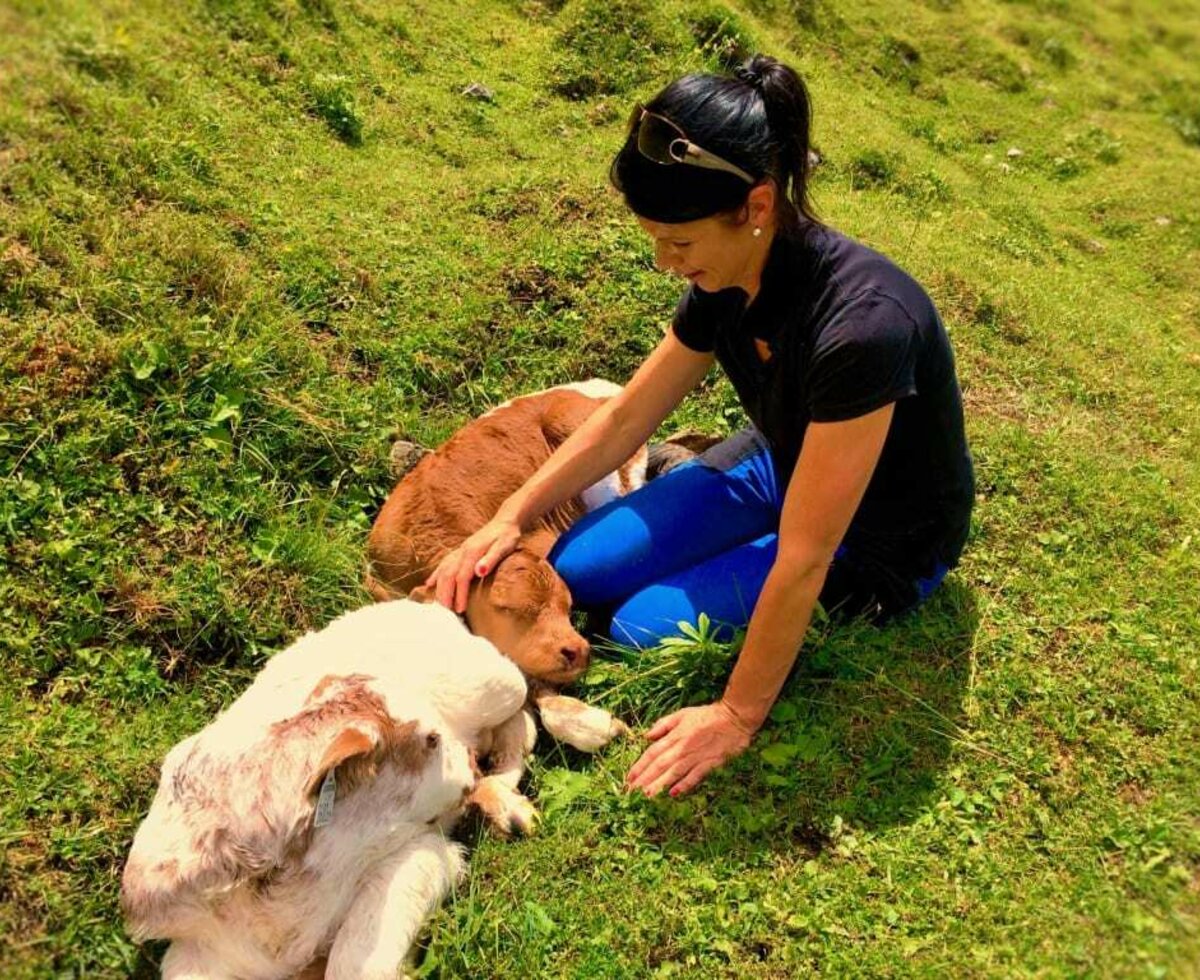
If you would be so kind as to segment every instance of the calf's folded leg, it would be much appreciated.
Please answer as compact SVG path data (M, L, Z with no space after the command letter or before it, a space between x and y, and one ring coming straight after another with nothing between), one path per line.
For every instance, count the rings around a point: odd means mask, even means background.
M423 834L372 870L364 880L335 938L329 954L325 974L326 980L394 980L407 961L412 947L428 918L462 875L464 867L461 847L449 841L437 831Z
M531 833L537 819L537 812L534 806L517 788L524 771L524 758L532 751L536 736L536 727L531 713L526 707L493 730L491 747L487 754L490 770L476 785L467 802L479 808L489 822L503 835Z
M555 738L585 752L594 753L615 738L628 733L628 727L606 710L589 705L575 698L562 695L542 693L535 697L544 729Z

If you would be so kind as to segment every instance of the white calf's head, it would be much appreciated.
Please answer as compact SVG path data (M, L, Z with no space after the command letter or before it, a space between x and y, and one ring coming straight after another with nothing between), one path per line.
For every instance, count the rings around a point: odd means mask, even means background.
M248 881L265 882L299 868L315 837L332 829L315 827L318 799L329 772L335 772L334 820L354 817L354 798L370 792L372 806L423 824L458 808L474 782L465 747L422 720L396 721L366 675L329 675L317 681L300 712L268 726L256 745L240 745L221 728L226 715L169 753L151 811L137 832L123 878L121 904L135 938L174 938L189 931L188 922L208 914L208 898Z

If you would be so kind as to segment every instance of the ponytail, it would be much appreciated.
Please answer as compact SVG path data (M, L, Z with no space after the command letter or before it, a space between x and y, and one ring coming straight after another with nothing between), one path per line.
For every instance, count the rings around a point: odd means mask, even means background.
M777 214L785 227L793 227L798 222L819 223L808 192L808 183L811 170L810 157L811 103L807 89L799 74L789 66L769 56L756 54L735 69L734 76L758 92L763 102L776 159L771 171L781 194L791 206Z

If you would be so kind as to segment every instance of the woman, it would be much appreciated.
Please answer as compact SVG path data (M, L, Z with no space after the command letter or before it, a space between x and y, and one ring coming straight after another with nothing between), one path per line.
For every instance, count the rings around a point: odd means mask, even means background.
M628 773L627 786L650 795L686 793L714 768L743 751L766 718L796 658L815 605L880 622L921 603L957 561L966 536L973 497L973 474L963 429L962 402L948 339L932 303L918 284L884 257L825 227L816 219L807 197L810 113L807 90L793 69L760 54L728 76L700 75L678 79L636 112L609 175L655 246L657 264L690 280L667 334L618 396L595 413L498 512L493 520L443 560L429 581L442 603L462 611L472 577L486 575L535 518L621 464L719 361L754 426L629 496L585 517L561 539L550 557L580 605L612 607L615 638L650 643L702 611L718 622L747 627L746 639L721 700L674 712L647 732L652 744Z

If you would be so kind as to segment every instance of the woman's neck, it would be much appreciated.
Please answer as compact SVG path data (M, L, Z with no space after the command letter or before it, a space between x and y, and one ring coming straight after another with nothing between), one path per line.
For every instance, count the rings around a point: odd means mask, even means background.
M748 296L747 305L753 302L761 289L762 277L776 232L773 222L763 227L763 235L752 239L745 269L737 284Z

